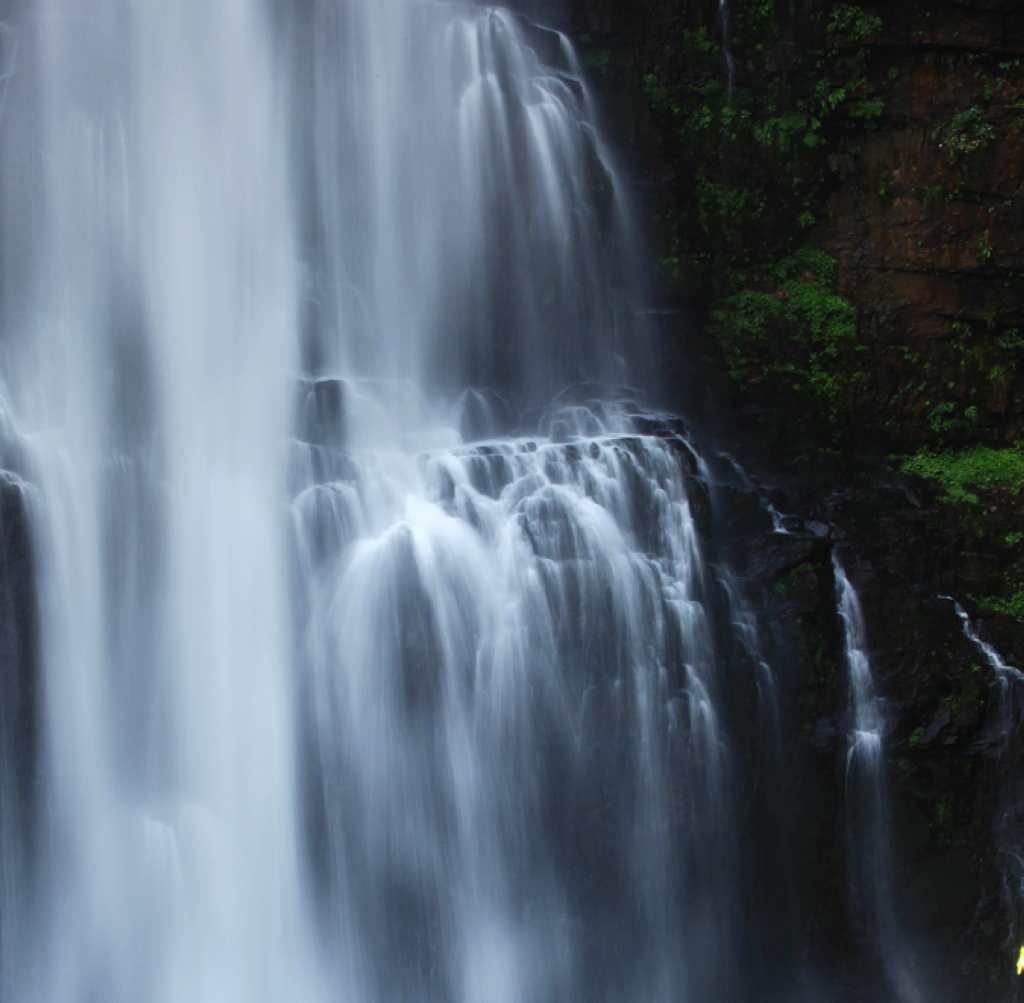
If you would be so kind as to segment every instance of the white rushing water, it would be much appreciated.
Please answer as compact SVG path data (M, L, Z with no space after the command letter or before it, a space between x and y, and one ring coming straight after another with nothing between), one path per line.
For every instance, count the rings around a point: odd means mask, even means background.
M868 647L867 633L859 596L838 558L833 559L839 614L842 622L850 693L850 723L846 769L847 849L851 906L865 936L881 962L895 1000L910 1003L925 999L896 906L897 893L894 881L884 751L885 730L884 705L873 676Z
M312 592L307 633L317 745L312 753L326 840L319 859L320 891L337 951L338 980L361 998L518 999L592 998L669 999L688 980L681 896L715 911L726 876L711 852L703 875L686 874L686 841L694 851L719 827L727 769L711 694L711 645L702 604L704 568L678 457L663 440L612 432L588 410L576 408L551 421L585 421L592 433L563 446L546 437L496 442L425 454L414 469L399 458L356 457L354 470L333 470L315 448L300 450L293 510L308 582L326 573L331 586ZM673 817L670 792L690 801L683 829ZM672 761L688 775L683 789L670 776Z
M996 674L1001 690L1005 691L1011 682L1024 682L1024 674L1020 670L1006 662L997 650L977 634L967 612L962 605L950 596L939 597L952 603L956 614L961 623L965 637L979 650L988 665Z
M21 1003L231 1003L408 1000L480 1001L737 999L738 901L732 757L723 725L705 565L691 498L701 490L693 451L622 393L557 392L576 380L644 381L649 347L630 300L640 292L628 207L569 41L496 9L413 0L238 0L210 5L199 0L39 0L19 6L2 36L16 70L5 74L2 227L5 524L31 527L31 555L5 550L5 700L0 766L0 998Z

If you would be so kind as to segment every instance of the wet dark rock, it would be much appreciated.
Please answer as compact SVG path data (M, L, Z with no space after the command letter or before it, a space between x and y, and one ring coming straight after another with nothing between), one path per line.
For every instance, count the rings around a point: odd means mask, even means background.
M634 414L629 415L631 423L640 434L664 438L668 438L678 435L685 438L687 434L685 423L680 419L670 416L662 415Z
M820 541L813 537L807 536L774 534L759 541L749 555L746 568L746 574L760 582L769 583L775 582L783 575L802 565L808 565L822 553Z
M683 476L691 511L702 538L707 538L711 530L713 515L712 503L705 482L696 477Z
M676 452L688 473L695 476L699 473L699 459L694 449L686 439L680 436L673 436L668 440L670 447Z
M746 537L751 534L770 537L772 530L771 516L764 508L759 497L751 490L739 487L719 486L714 492L719 517L726 531L736 536ZM765 546L767 541L757 540L754 546Z
M843 734L837 722L833 719L819 719L814 726L814 742L820 748L831 748Z
M929 745L942 735L952 722L952 715L948 708L943 707L939 710L923 735L920 736L917 742L920 746L925 747Z
M805 565L796 568L787 578L785 588L786 600L791 614L804 615L819 612L822 608L822 590L823 578L820 570L813 565Z
M346 387L344 381L336 378L300 379L296 392L296 412L295 423L296 435L299 440L313 445L341 447L346 443Z
M12 795L12 806L25 826L22 836L27 841L31 824L30 804L32 800L38 755L39 696L38 687L38 614L34 558L30 518L30 494L33 489L14 475L0 471L0 693L0 781Z

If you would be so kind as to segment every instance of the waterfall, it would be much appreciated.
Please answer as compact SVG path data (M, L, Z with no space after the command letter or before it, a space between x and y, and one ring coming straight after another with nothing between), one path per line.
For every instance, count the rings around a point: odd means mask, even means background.
M1024 840L1021 835L1024 830L1024 784L1019 775L1022 730L1021 723L1024 719L1024 672L1006 662L996 649L978 635L966 610L952 596L940 596L952 604L966 638L978 650L993 673L999 697L998 704L997 734L1000 762L1004 779L993 828L993 832L1003 878L1007 912L1012 919L1006 938L1006 950L1017 959L1024 927Z
M707 494L696 455L668 416L653 412L626 383L654 389L630 203L569 40L498 9L418 0L178 2L39 0L20 9L3 39L17 50L17 71L5 76L2 192L3 513L8 580L3 626L7 654L0 777L0 997L61 1003L275 1003L282 1000L667 1000L690 994L736 999L745 978L730 959L742 935L736 767L723 715L723 664L713 627L716 594L698 522Z
M994 647L979 636L971 623L970 618L963 606L950 596L939 597L953 603L955 613L961 622L963 632L968 641L978 649L986 662L996 675L1001 691L1005 693L1010 684L1016 682L1024 682L1024 672L1005 662L1001 655Z
M647 323L646 259L621 171L569 38L499 7L432 0L18 0L0 31L0 670L0 998L6 1003L391 1003L597 1003L803 999L819 973L802 942L799 819L775 793L797 786L789 703L799 685L766 638L763 598L726 542L720 486L686 422L660 408L659 351ZM886 835L881 702L874 689L857 595L837 564L853 704L846 786L851 807L851 868L865 917L902 999L914 999L899 964ZM799 547L814 535L758 496L755 515ZM736 462L721 454L748 499L758 493Z
M884 753L884 705L876 686L869 657L866 627L858 594L837 557L832 558L837 589L838 609L843 628L846 666L849 674L850 722L846 763L847 844L851 905L873 950L879 956L896 999L910 1003L923 999L905 935L897 913L890 841L890 828Z

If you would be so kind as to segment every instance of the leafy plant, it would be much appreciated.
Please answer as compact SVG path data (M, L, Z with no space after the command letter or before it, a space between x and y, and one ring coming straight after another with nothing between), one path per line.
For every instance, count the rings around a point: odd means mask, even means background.
M946 149L952 163L956 163L989 145L995 138L994 128L987 120L981 109L975 105L956 114L945 130L942 144Z
M976 600L982 609L1002 615L1024 620L1024 590L1020 590L1007 598L995 597L986 597Z
M850 303L834 291L835 261L822 251L803 249L778 261L760 274L760 281L773 283L774 289L747 288L731 295L713 317L713 329L723 348L732 378L739 383L771 380L794 392L811 396L828 420L832 420L840 400L852 390L862 376L854 364L857 347L857 313Z
M880 31L883 22L878 16L870 14L858 5L842 3L835 6L828 19L826 30L829 41L833 47L848 45L860 45Z
M941 453L921 452L905 459L901 466L905 472L938 482L943 490L942 500L954 505L978 505L980 492L992 492L999 491L1019 494L1024 487L1024 449L1019 445L1013 448L999 449L983 446Z

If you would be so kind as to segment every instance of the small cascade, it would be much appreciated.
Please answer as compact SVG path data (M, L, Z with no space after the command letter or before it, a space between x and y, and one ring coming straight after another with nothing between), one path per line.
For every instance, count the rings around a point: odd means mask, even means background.
M846 781L848 880L854 918L884 968L892 992L901 1003L916 1003L923 998L896 908L893 882L889 816L884 753L885 718L883 701L876 688L868 652L866 628L859 597L837 556L833 560L839 614L842 624L850 693L848 747L846 762Z
M735 457L724 451L719 451L717 456L727 464L743 487L756 495L760 507L771 519L773 532L782 535L790 535L790 530L787 525L787 517L770 500L767 496L751 479L748 473Z
M960 619L964 634L967 638L982 654L986 662L995 673L1001 689L1005 693L1009 686L1014 683L1024 683L1024 672L1017 668L1007 663L993 646L981 638L975 631L968 614L961 604L950 596L940 596L953 604L956 615Z
M967 640L975 646L993 672L999 695L997 722L1001 771L1004 778L999 810L993 826L995 844L999 852L1007 909L1012 921L1006 940L1007 951L1016 958L1024 935L1024 781L1020 774L1021 757L1024 753L1024 671L1008 663L994 647L978 635L966 610L952 596L941 596L952 603Z

